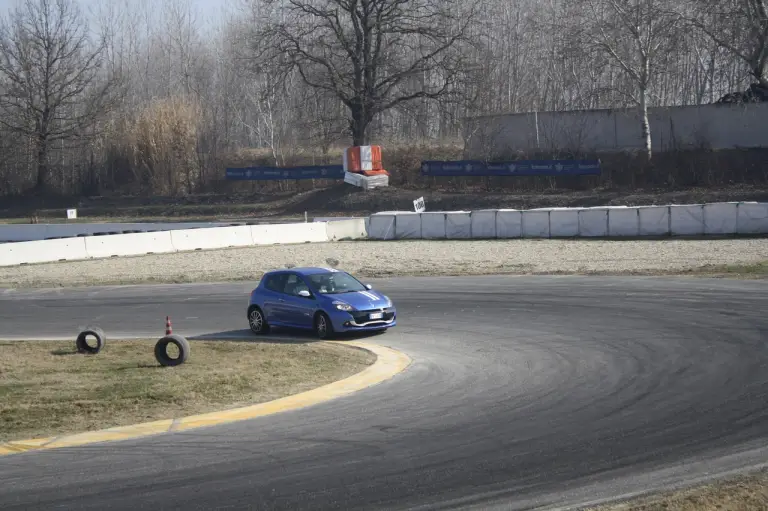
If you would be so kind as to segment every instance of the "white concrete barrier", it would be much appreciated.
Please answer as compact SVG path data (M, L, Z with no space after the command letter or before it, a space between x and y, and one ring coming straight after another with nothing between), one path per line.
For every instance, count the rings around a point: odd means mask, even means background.
M737 234L761 234L768 233L768 203L743 202L738 205L737 230Z
M498 211L496 217L496 231L498 239L507 239L522 238L522 210L515 210L503 209Z
M600 208L583 209L578 211L578 225L579 235L583 237L607 237L609 232L608 213L608 209Z
M89 258L103 258L123 256L133 256L157 253L171 253L177 251L172 242L172 231L162 231L153 233L136 233L120 235L94 236L82 238L85 242L85 249Z
M326 222L326 236L329 241L364 239L368 236L366 219L362 218L349 219L330 221Z
M319 242L328 242L326 223L311 223L273 224L254 225L249 227L253 245L293 244Z
M550 237L554 238L575 237L579 237L579 209L571 208L550 208L549 225Z
M395 232L396 212L383 212L371 215L370 218L368 231L369 235L372 239L385 240L395 239Z
M96 233L114 233L121 234L125 231L160 231L186 229L201 227L211 227L228 226L230 223L220 222L147 223L108 223L72 223L50 224L18 224L0 225L0 241L36 241L51 238L60 238L92 235Z
M522 210L522 238L550 238L550 211L545 209L540 209L538 210Z
M468 239L472 237L472 233L471 212L446 212L446 237L449 239Z
M639 236L661 236L670 234L670 206L642 206L637 208L639 217Z
M701 235L705 233L704 210L703 204L694 204L692 205L669 205L670 223L670 233L673 235Z
M446 213L442 212L422 212L421 217L422 239L446 239Z
M704 234L711 235L733 234L738 232L737 227L738 212L739 206L737 202L731 202L729 203L724 203L704 204L703 209L705 230Z
M636 237L640 235L640 218L638 208L608 208L608 221L609 237Z
M170 231L172 244L177 251L204 250L218 248L241 247L253 245L253 239L251 233L251 226L240 226L236 227L226 227L176 230ZM313 224L299 224L302 225L315 225Z
M401 213L397 215L397 219L395 225L395 239L421 239L422 235L422 223L420 214L415 212L410 212L406 213Z
M0 245L0 266L11 266L23 264L30 264L63 261L70 261L88 259L84 238L71 238L51 240L27 241Z

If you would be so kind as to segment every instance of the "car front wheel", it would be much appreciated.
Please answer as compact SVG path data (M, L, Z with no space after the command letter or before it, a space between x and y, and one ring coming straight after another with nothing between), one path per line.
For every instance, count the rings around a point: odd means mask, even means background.
M315 318L315 333L318 338L323 339L330 339L333 335L333 327L331 323L330 318L324 313L319 313Z
M260 334L264 334L269 332L269 326L266 321L264 317L263 313L258 307L252 306L254 307L249 308L248 315L248 319L249 325L251 332L258 335Z

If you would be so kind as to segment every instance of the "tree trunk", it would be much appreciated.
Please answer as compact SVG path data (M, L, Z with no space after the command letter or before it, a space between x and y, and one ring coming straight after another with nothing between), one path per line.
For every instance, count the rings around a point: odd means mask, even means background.
M644 142L644 147L647 161L651 161L652 157L652 144L650 126L648 115L647 98L647 91L644 86L640 92L640 103L642 122L641 120L642 134Z
M39 192L43 192L47 189L50 179L49 173L50 173L47 163L47 150L48 148L47 139L39 136L37 146L37 176L35 188L35 191Z
M370 116L364 107L360 104L354 104L350 107L351 113L351 123L352 139L353 146L360 146L367 145L367 128L371 121Z

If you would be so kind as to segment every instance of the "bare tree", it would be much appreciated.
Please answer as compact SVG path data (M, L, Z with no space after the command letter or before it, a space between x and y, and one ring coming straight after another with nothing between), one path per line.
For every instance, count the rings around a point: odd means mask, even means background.
M76 5L69 0L26 0L24 4L16 9L8 18L0 21L0 77L2 89L0 93L0 123L13 132L19 133L31 138L36 148L36 190L45 189L50 179L48 161L48 153L53 143L84 135L108 106L114 82L103 77L101 56L104 49L103 40L94 46L89 43L87 26L81 17Z
M676 10L685 19L708 36L719 45L744 62L752 75L761 86L768 88L768 2L764 0L690 0Z
M462 54L458 46L468 41L467 33L476 12L476 5L466 6L459 0L264 0L253 5L263 27L255 32L255 47L260 61L295 67L305 83L314 88L327 91L338 97L348 108L353 145L361 145L367 142L369 125L376 115L402 103L421 98L438 99L452 91L462 70Z
M635 90L622 90L640 109L642 134L647 160L652 158L651 130L648 115L649 92L657 71L656 66L659 60L672 53L677 42L677 29L681 24L679 17L671 13L668 4L669 0L582 0L579 4L585 8L577 31L580 39L588 47L601 53L620 69L633 85Z

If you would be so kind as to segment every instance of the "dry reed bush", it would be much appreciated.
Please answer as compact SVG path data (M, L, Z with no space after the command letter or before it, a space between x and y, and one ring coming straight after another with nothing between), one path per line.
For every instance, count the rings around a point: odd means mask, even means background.
M200 165L197 155L197 148L199 125L202 114L201 106L193 99L181 97L171 97L153 101L137 115L135 119L129 126L126 133L134 172L141 177L141 182L147 184L155 193L175 195L195 192L200 181Z

